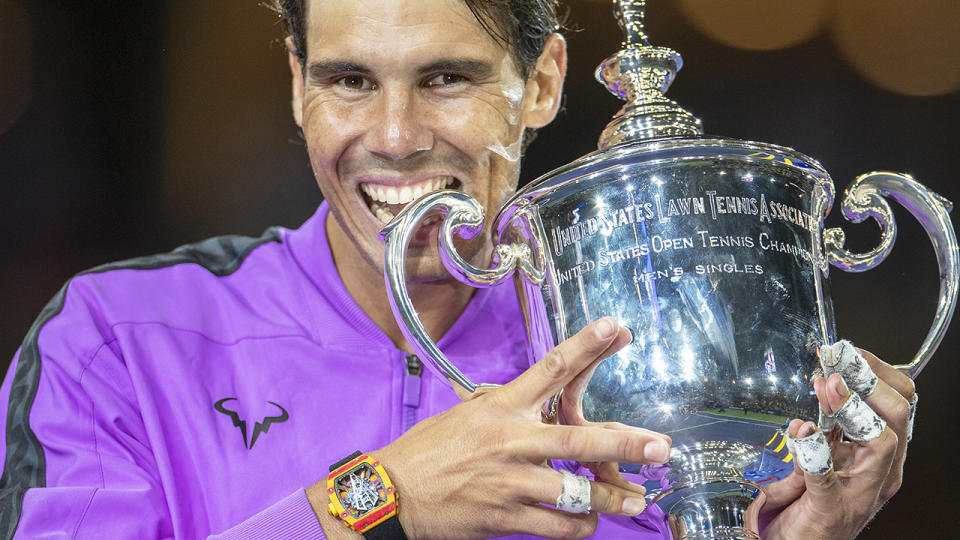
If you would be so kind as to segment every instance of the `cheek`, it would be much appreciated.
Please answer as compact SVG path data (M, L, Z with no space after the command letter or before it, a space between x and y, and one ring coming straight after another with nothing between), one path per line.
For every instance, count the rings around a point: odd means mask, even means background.
M311 161L315 168L319 165L325 169L333 167L338 156L355 136L359 126L362 122L362 112L335 103L321 98L317 98L307 102L303 110L303 132L306 140Z
M519 106L514 99L506 99L504 94L483 93L466 100L458 100L444 105L444 120L439 120L445 132L459 141L458 147L477 158L480 164L490 166L492 160L497 159L513 163L519 162L522 145L523 128L520 122Z

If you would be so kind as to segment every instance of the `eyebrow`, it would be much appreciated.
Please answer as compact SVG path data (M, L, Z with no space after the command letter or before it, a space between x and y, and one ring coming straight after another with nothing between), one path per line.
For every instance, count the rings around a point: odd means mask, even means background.
M310 64L308 68L310 78L314 81L321 81L331 76L344 73L356 73L367 74L372 71L365 66L353 62L337 61L318 61Z
M490 77L494 71L492 67L488 62L470 59L441 59L417 68L418 75L425 75L435 73L444 73L444 72L468 74L475 78L480 79Z
M441 59L417 68L417 75L423 75L448 72L468 74L477 79L482 79L492 76L494 69L488 62L478 60L453 58L455 59ZM348 61L319 61L309 64L308 72L312 81L322 81L332 76L344 73L370 74L372 70L364 65Z

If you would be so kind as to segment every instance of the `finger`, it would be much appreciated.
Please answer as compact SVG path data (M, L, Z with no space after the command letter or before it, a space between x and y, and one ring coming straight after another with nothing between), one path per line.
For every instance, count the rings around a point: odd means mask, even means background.
M498 394L514 407L525 409L533 407L538 407L594 362L613 352L614 347L621 347L629 342L629 331L622 329L613 317L604 317L589 325L579 332L556 347L530 368L502 388Z
M867 350L858 349L870 366L877 374L882 382L887 384L907 401L908 405L907 419L902 430L898 429L900 425L897 419L903 416L901 408L902 404L894 400L890 401L891 418L879 412L890 423L901 440L903 448L898 448L898 454L905 454L906 448L905 444L911 440L918 398L914 382L909 376L878 358ZM876 410L882 408L888 411L888 408L870 403Z
M665 436L647 430L635 429L614 430L598 428L594 426L577 426L536 424L528 427L532 432L526 437L517 437L507 442L508 450L517 455L526 456L535 461L543 459L563 459L584 462L598 462L607 461L637 464L662 464L668 460L670 452L670 444Z
M604 422L600 423L594 422L588 422L583 425L593 426L608 430L633 432L646 434L664 439L668 444L672 446L672 438L668 435L650 430L645 428L637 427L618 422Z
M913 422L916 409L917 396L913 382L909 377L887 364L883 362L867 351L859 350L870 368L877 371L880 378L876 390L864 400L889 426L897 436L897 444L890 467L890 471L884 482L880 492L881 499L886 500L893 496L899 489L903 480L903 469L908 443L912 435Z
M912 400L915 393L915 385L912 379L904 373L883 361L868 351L862 349L858 349L871 368L881 380L885 382L904 397L908 402Z
M587 468L593 473L596 481L604 482L611 485L630 491L640 496L646 495L646 488L641 484L630 481L620 472L618 463L613 462L586 463Z
M842 377L838 374L833 374L827 380L825 392L830 409L836 411L836 421L847 437L858 442L865 442L878 438L887 426L886 422L856 393L852 392L846 385Z
M831 408L826 393L826 380L822 377L818 377L813 380L815 394L816 394L819 405L819 411L818 426L822 431L829 436L833 431L836 425L836 417L834 412Z
M781 480L764 485L762 488L766 496L761 512L765 514L774 513L783 508L791 504L801 496L805 490L804 472L797 467L791 474Z
M827 375L828 386L841 384L834 374L839 374L847 387L858 393L875 412L888 423L897 435L905 441L907 426L910 416L910 402L915 395L912 382L909 378L865 351L855 348L846 341L841 341L830 347L823 347L821 351L821 362ZM883 377L878 377L874 372L874 366L883 373ZM897 385L896 389L890 383Z
M511 534L530 534L550 538L586 538L593 534L596 529L598 518L598 514L594 512L587 514L573 514L538 505L519 505L517 514L509 519L508 527L513 526L512 530L498 531L494 534L498 535L504 532Z
M910 402L910 412L909 419L907 424L906 433L906 442L909 443L912 439L914 423L918 402L918 394L914 392L913 398Z
M586 477L573 474L565 470L557 471L543 467L538 467L530 485L533 490L531 499L544 503L561 507L561 497L579 497L574 486L582 484L587 491L581 497L587 499L584 504L588 504L591 512L617 515L634 516L639 514L647 507L643 495L629 489L600 481L591 481Z
M870 395L876 387L879 379L865 359L853 345L848 340L841 340L831 345L825 345L820 348L820 362L826 378L835 373L839 373L846 382L847 386L863 397Z
M839 480L833 466L830 447L822 430L817 429L809 422L798 424L792 422L788 429L788 437L793 439L795 463L800 469L804 483L804 489L811 492L813 503L828 508L836 508L840 501L841 493Z
M833 471L833 464L830 446L822 430L817 429L813 422L803 422L798 426L796 422L792 422L788 429L788 440L792 439L791 444L794 454L796 464L805 474L821 476Z

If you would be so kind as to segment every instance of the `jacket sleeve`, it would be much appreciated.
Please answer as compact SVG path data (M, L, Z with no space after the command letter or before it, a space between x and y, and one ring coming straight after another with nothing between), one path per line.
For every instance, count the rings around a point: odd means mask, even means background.
M269 537L280 540L325 540L326 537L307 498L305 491L301 489L238 525L220 534L210 536L208 540L256 540Z
M97 317L82 298L67 299L66 286L47 306L29 331L6 376L0 394L6 410L2 439L3 471L0 480L0 535L4 538L171 538L174 532L150 446L138 410L132 386L122 360Z
M96 298L95 287L76 279L59 292L39 316L17 352L0 388L0 412L5 423L0 433L0 458L3 468L0 478L0 538L94 538L101 539L202 538L211 532L199 508L177 508L168 499L138 403L137 395L122 353ZM323 539L324 533L302 489L213 538L231 539L260 538Z

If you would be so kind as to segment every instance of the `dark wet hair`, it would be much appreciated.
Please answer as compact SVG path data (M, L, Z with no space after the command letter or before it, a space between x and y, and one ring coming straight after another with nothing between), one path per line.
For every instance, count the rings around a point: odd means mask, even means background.
M522 76L525 80L532 72L541 53L548 35L561 30L563 22L559 12L557 0L462 0L474 15L479 23L490 36L508 50ZM286 22L287 30L293 41L294 53L300 61L301 66L305 66L307 53L306 48L307 9L306 0L266 0L267 5L281 15Z

